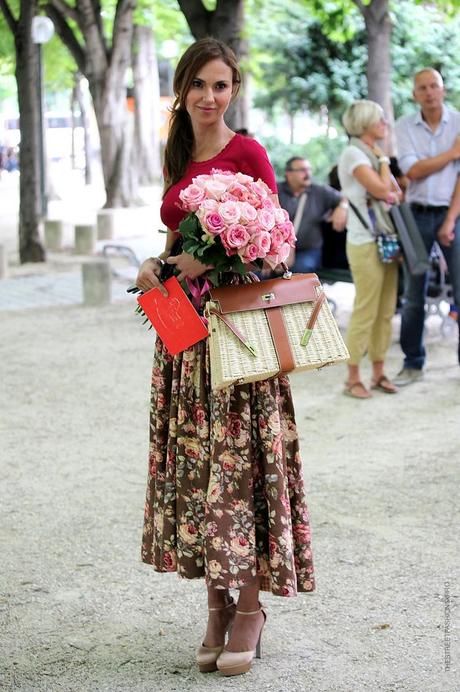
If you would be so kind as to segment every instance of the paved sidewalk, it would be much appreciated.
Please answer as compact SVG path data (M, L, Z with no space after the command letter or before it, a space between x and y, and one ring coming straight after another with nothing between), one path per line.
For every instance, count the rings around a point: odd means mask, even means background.
M12 311L26 309L32 309L81 304L83 301L82 280L81 273L63 273L21 277L6 279L0 282L0 311ZM128 299L133 300L126 292L129 282L113 279L112 284L112 300L116 301Z

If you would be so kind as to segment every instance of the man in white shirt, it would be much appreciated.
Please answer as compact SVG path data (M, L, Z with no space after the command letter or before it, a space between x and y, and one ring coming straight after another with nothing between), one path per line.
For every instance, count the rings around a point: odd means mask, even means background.
M460 180L460 113L444 106L445 91L441 75L435 69L427 68L418 72L414 78L413 98L421 107L419 112L399 119L396 125L399 167L409 180L406 198L409 202L427 250L430 254L434 241L439 242L447 263L456 304L460 304ZM423 340L425 312L424 308L427 283L427 275L417 276L406 276L405 297L402 314L401 333L401 346L405 356L403 368L394 381L397 386L404 386L422 378L426 354ZM458 355L460 363L460 342Z

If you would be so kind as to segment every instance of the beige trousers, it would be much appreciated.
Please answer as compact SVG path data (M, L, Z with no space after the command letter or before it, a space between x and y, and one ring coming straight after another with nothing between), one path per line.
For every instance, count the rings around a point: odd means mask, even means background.
M397 262L384 263L380 260L376 242L360 245L353 245L347 242L346 251L356 291L356 295L347 333L347 346L350 353L349 365L358 365L367 351L369 358L372 362L384 361L386 353L390 345L392 332L391 321L395 311L397 296L398 268Z

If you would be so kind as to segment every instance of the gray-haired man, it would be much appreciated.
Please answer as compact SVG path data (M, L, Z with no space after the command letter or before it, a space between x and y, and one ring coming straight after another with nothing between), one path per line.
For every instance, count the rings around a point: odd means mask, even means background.
M460 181L459 177L460 149L460 113L444 106L445 91L441 75L435 69L427 68L415 74L413 96L421 108L416 114L403 117L396 124L399 166L410 182L405 197L410 203L416 221L428 252L432 249L433 243L438 240L447 263L456 305L460 304ZM396 385L403 386L422 378L426 354L423 342L427 280L425 276L407 276L401 326L401 346L405 356L403 368L394 381ZM458 356L460 363L460 341Z

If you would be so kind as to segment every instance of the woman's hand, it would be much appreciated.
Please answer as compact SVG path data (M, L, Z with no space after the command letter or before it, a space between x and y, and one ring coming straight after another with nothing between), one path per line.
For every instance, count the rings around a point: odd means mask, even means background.
M167 298L168 294L166 289L159 279L162 263L160 259L156 258L149 258L143 262L139 270L136 280L136 286L145 292L153 288L159 288L163 295Z
M449 247L455 239L455 221L448 218L446 218L439 230L437 234L438 241L442 246Z
M178 281L180 282L187 278L194 279L206 272L207 270L212 268L212 266L204 264L187 253L184 252L179 255L168 257L166 261L169 264L176 265L180 272L177 277Z

